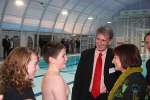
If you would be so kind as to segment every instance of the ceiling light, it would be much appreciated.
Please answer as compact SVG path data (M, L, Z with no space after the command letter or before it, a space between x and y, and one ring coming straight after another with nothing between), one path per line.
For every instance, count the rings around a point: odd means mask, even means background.
M89 20L93 20L95 18L91 17L88 17Z
M16 0L15 3L17 6L23 6L24 4L23 0Z
M109 21L108 21L107 23L113 23Z
M72 36L76 36L76 34L72 34Z
M63 15L68 15L68 11L66 10L64 10L60 13Z

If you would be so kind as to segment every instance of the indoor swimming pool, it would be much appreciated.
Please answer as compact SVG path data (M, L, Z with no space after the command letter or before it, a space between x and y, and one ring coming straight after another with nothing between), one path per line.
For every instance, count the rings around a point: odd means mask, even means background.
M66 67L65 68L61 70L61 74L68 85L69 85L70 91L71 92L73 84L74 79L74 75L76 71L77 65L79 61L80 57L80 54L77 54L73 55L68 55L68 60L66 64ZM41 82L45 72L47 71L47 65L41 57L40 61L39 66L40 67L37 73L36 74L34 81L34 85L33 89L37 100L42 100L41 89ZM150 57L146 55L142 55L142 59L143 63L142 65L143 69L143 75L145 76L147 72L146 73L145 64L146 60ZM70 92L69 99L70 100L71 100L70 97L71 97L71 93Z
M17 87L17 90L23 88L18 84L22 84L23 77L27 73L18 73L22 71L24 72L28 72L27 78L34 78L33 83L33 89L36 99L37 100L42 100L41 85L42 87L42 80L44 76L48 69L48 66L41 55L43 55L46 51L50 52L45 49L50 46L50 50L54 47L54 51L61 48L59 48L59 43L63 44L66 49L68 60L61 70L60 73L63 78L68 85L70 89L69 100L71 100L72 89L74 82L74 78L79 61L81 56L81 52L87 49L94 48L100 49L105 52L108 47L113 48L120 45L125 44L134 44L138 48L142 58L142 64L141 66L143 69L142 73L144 77L147 75L146 65L146 61L150 58L150 52L149 48L150 38L150 0L0 0L0 64L0 68L4 63L6 59L7 66L3 66L8 70L1 70L1 72L6 72L9 74L2 73L3 77L0 86L0 88L3 84L3 78L5 83L9 83L9 79L14 75L13 85L11 86ZM79 77L79 90L83 91L80 86L89 92L87 89L92 90L94 86L94 83L104 83L97 85L101 88L96 88L105 93L105 87L103 91L101 89L107 81L110 86L114 77L112 73L112 78L108 79L109 75L107 75L116 71L109 66L109 62L112 55L111 52L108 60L108 67L104 69L103 67L97 65L97 59L99 55L96 54L93 56L94 60L91 60L93 53L92 49L84 53L86 54L83 58L83 65L81 62L81 72L79 68L79 75L77 73L77 85L78 83L78 77ZM24 67L26 66L28 68L22 68L22 64L25 63L25 60L18 59L19 57L25 59L29 55L21 56L16 57L17 54L12 57L12 63L10 59L5 58L10 55L12 50L19 47L23 47L33 49L38 53L39 57L38 62L34 54L31 53L31 57L27 63ZM51 64L55 68L51 67L50 74L54 71L55 72L57 65L61 64L62 56L57 60L53 60L55 65ZM103 80L107 80L105 83L101 81L95 82L95 73L102 74L102 75L97 77ZM37 70L36 74L32 72L36 65L39 65L39 69ZM107 60L104 55L100 64L104 64ZM14 68L8 67L14 70L12 74L10 70L6 67L12 64ZM60 86L54 83L62 83L60 82L55 82L51 81L56 85L53 87ZM85 87L91 82L90 89ZM97 67L98 66L101 72L96 71ZM107 79L104 79L104 75L106 72ZM87 85L82 85L82 81L80 79L83 79L83 82ZM57 50L62 52L63 55L64 50ZM16 76L16 71L18 75L19 74L25 74ZM25 53L21 49L21 54ZM52 87L54 86L47 84ZM58 62L57 64L54 62ZM13 94L12 92L9 94Z

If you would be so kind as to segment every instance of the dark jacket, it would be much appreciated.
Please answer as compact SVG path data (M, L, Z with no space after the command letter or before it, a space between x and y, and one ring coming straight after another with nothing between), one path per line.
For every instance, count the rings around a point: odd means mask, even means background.
M140 72L135 72L137 73L134 73L128 76L123 83L118 89L113 97L113 100L147 100L149 99L146 99L147 93L146 89L147 87L147 83L145 79Z
M149 87L150 85L150 58L146 63L147 74L146 77Z
M89 97L89 91L92 75L93 70L94 56L95 52L95 48L90 49L86 50L81 53L81 57L79 62L75 76L74 83L72 90L72 100L90 100ZM114 55L113 54L112 48L111 50L110 47L107 51L105 62L104 69L104 82L106 87L109 92L113 86L115 82L118 77L117 73L109 73L109 69L114 67L114 64L112 64L112 60Z
M32 89L31 87L23 90L23 92L21 93L16 90L16 88L12 87L10 87L6 89L4 95L4 100L22 100L29 99L36 100Z
M10 40L5 38L2 40L2 44L3 48L9 48L10 46Z

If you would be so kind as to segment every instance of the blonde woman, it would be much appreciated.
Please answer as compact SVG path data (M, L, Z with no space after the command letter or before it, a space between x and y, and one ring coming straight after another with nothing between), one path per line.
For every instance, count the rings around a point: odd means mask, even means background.
M34 78L34 76L38 68L38 64L39 58L35 51L26 47L19 47L12 50L12 51L5 60L3 64L0 69L0 99L5 100L24 100L26 99L35 100L34 94L32 88L32 82Z

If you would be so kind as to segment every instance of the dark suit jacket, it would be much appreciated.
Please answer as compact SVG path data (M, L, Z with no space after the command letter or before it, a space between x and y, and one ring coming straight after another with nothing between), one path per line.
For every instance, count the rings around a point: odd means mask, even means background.
M81 57L79 62L75 76L74 83L72 90L72 100L90 100L89 97L89 90L92 76L93 66L94 60L95 48L90 49L86 50L81 53ZM110 47L107 51L105 62L104 69L104 82L106 87L109 92L113 86L115 82L118 77L119 76L115 73L111 73L110 75L109 70L110 68L114 67L114 64L112 64L112 60L114 55L113 54L112 48L111 50Z
M146 63L147 72L146 79L148 83L149 87L150 85L150 58Z
M3 48L5 48L9 49L10 45L10 40L5 38L2 40L2 44Z

